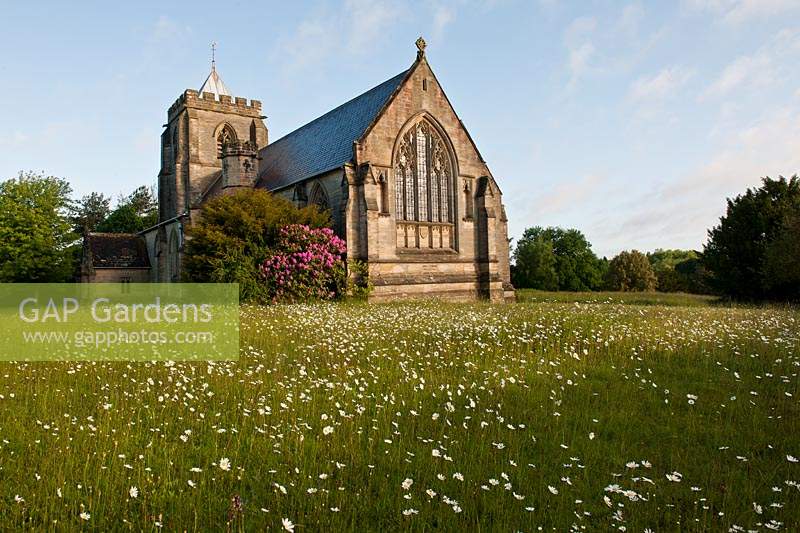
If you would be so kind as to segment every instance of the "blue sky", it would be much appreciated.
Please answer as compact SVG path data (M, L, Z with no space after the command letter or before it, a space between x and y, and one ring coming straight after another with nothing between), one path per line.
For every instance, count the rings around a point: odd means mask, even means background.
M800 0L686 0L677 2L458 0L401 3L382 0L297 2L129 2L112 4L96 2L14 2L4 6L0 42L0 118L0 178L12 177L25 168L68 178L78 195L96 191L117 196L143 184L155 184L159 161L158 142L168 107L185 88L198 88L209 71L209 42L218 41L217 70L235 95L261 100L273 140L408 67L415 57L414 39L421 34L428 40L428 59L504 192L512 238L533 224L581 228L598 254L611 256L624 249L650 250L661 247L701 248L708 229L724 211L726 197L758 184L760 176L800 173Z

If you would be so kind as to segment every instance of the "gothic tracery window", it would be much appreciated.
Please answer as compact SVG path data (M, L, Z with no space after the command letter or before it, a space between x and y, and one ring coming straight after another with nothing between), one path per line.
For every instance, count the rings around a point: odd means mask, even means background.
M431 222L452 223L451 197L450 192L453 172L446 146L438 133L429 122L422 120L404 134L397 152L394 171L396 182L396 218L401 221Z
M320 184L316 183L313 188L311 194L309 198L309 203L316 206L321 211L325 211L330 209L330 205L327 194Z
M234 130L229 124L225 124L219 132L216 139L217 143L217 151L218 157L222 157L222 147L227 144L236 141L236 135Z

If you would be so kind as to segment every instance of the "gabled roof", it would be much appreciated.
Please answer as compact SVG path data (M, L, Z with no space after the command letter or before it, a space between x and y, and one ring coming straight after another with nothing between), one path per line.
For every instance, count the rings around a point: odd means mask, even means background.
M231 96L231 93L216 71L214 66L212 64L212 70L201 87L198 93L209 92L218 96L223 95Z
M382 110L391 97L402 83L409 71L407 70L399 74L303 126L263 148L259 153L262 160L258 184L270 190L277 190L340 167L354 158L353 143L360 138Z
M89 257L94 268L150 268L150 263L144 237L135 234L117 233L89 233L85 238L84 246L88 249Z

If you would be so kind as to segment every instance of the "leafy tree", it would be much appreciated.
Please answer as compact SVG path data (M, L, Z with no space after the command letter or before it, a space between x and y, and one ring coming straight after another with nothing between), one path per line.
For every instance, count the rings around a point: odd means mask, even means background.
M69 216L71 205L71 188L67 182L58 178L30 172L22 173L16 178L0 183L0 282L61 282L69 280L73 271L73 254L70 248L76 239Z
M711 290L708 284L708 273L703 262L702 255L699 253L697 258L687 259L675 265L675 273L680 276L683 292L699 294L710 294Z
M657 282L658 290L664 292L694 292L692 289L693 282L686 268L679 270L676 266L699 258L699 254L692 250L664 249L658 249L654 252L648 253L647 257L657 277ZM692 272L697 273L695 268Z
M609 266L607 274L607 284L609 289L620 291L651 291L655 290L657 282L656 276L646 256L637 250L623 251L611 260Z
M97 232L120 233L136 233L155 225L158 220L158 206L152 190L144 185L135 190L129 195L120 199L116 207L96 228Z
M514 276L514 286L519 287L535 288L552 291L558 289L558 280L556 270L556 258L553 252L553 243L539 236L529 239L523 238L514 250L515 267L513 272Z
M281 228L293 224L309 225L312 229L330 226L329 213L319 211L314 205L299 210L289 201L265 191L249 189L212 199L203 206L200 220L188 229L183 262L184 276L187 281L207 282L239 282L241 300L268 301L271 297L261 273L261 266L264 260L269 257L279 241Z
M784 295L786 299L800 301L800 213L792 213L786 217L783 225L777 235L767 247L765 257L765 287L770 293Z
M547 290L585 291L599 289L603 278L603 262L592 252L590 244L582 233L575 229L565 229L554 227L534 227L526 230L515 248L514 255L516 266L517 282L520 287L529 287Z
M140 216L152 216L153 214L157 215L158 206L153 187L140 186L136 189L126 198L124 203L126 203L132 207Z
M788 261L783 267L796 270L798 265L789 261L790 256L777 251L781 244L772 244L791 239L792 218L800 214L800 179L796 176L787 180L784 176L777 179L763 178L761 187L749 189L743 194L727 200L726 214L720 218L720 223L708 232L709 238L703 253L704 263L711 275L712 288L732 298L749 300L770 299L784 299L788 297L785 283L791 283L785 279L779 282L770 279L770 272L775 275L778 264ZM772 251L768 262L768 251L772 246Z
M674 269L676 265L688 259L697 259L698 253L692 250L668 249L658 249L646 255L654 271L669 269Z
M108 217L110 210L110 199L101 193L93 193L83 196L76 204L73 209L71 220L73 227L73 231L77 234L82 235L94 231L97 226Z

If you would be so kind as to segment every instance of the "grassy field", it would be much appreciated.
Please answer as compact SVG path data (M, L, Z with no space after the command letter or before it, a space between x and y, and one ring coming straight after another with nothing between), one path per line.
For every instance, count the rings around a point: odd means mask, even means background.
M561 304L537 293L523 293L523 302L506 306L441 304L341 305L243 307L243 357L238 363L194 364L4 364L0 376L0 529L117 530L281 530L288 519L297 531L396 530L526 531L551 530L703 531L794 530L800 528L800 443L800 314L796 310L620 304L618 295Z
M517 299L521 302L556 303L585 303L608 304L618 303L622 304L639 305L684 306L693 307L715 305L719 305L719 299L714 296L680 293L646 292L551 292L528 289L517 290Z

